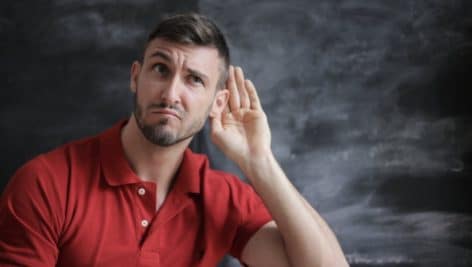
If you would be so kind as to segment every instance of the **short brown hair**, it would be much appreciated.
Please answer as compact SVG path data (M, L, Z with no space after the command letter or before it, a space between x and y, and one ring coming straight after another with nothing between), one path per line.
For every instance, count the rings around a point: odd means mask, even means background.
M223 64L220 77L217 84L217 88L220 89L224 88L226 80L228 76L228 72L230 61L230 55L228 46L224 36L216 24L207 17L196 13L184 13L165 17L161 20L149 35L147 40L146 47L153 40L157 38L162 38L172 42L188 45L208 46L216 48L220 57L223 59Z

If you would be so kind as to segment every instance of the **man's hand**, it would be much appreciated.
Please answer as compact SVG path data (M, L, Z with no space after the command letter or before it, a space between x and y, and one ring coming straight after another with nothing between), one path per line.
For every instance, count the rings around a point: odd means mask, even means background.
M348 265L334 234L327 224L294 187L286 176L272 153L270 146L271 135L266 116L262 109L255 87L249 80L245 80L242 69L231 67L227 83L227 87L230 93L229 103L224 111L215 113L211 120L211 134L213 142L232 160L239 166L263 201L274 220L264 226L250 238L242 253L242 260L250 266L329 266L344 267ZM274 252L278 252L277 256L272 256Z
M241 68L230 66L229 71L229 77L226 83L227 89L230 91L229 102L225 110L211 119L211 136L212 140L223 152L227 156L236 163L243 169L249 165L252 157L257 157L271 152L271 134L266 115L263 110L255 88L251 81L245 79Z

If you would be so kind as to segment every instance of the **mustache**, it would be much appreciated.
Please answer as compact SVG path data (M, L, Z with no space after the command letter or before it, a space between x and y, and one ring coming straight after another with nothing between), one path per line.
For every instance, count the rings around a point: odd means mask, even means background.
M152 103L147 106L147 109L151 109L155 108L160 109L169 109L173 110L179 114L180 115L182 115L184 113L182 109L178 106L174 104L170 104L163 102L159 102L161 103Z

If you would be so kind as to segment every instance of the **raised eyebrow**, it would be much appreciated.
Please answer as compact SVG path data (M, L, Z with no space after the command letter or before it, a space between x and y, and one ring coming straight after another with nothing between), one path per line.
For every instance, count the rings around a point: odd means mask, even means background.
M171 57L167 54L161 51L157 51L153 53L150 56L150 58L157 57L162 59L168 62L172 61L171 60Z
M208 76L196 70L188 68L187 71L191 74L197 76L201 78L206 82L208 81Z

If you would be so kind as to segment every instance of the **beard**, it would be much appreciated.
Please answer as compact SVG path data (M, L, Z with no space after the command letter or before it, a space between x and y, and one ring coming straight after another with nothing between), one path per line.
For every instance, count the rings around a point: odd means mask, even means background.
M137 123L138 127L145 138L150 142L155 145L163 147L168 147L182 142L191 138L203 128L205 121L208 116L211 107L209 107L203 117L199 118L192 122L190 126L182 132L177 131L173 131L167 127L169 123L169 118L162 118L157 123L151 124L145 122L145 114L147 109L154 108L164 108L171 109L177 112L182 120L184 120L186 113L175 105L171 105L164 103L154 103L149 105L145 108L138 103L137 99L137 95L135 95L135 106L133 114Z

